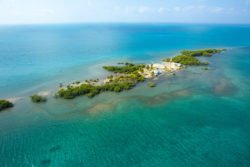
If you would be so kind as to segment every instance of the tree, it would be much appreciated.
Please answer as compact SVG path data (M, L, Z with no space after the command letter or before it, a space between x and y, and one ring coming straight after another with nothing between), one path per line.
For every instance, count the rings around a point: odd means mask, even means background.
M148 85L150 87L155 87L156 84L152 82L149 82Z
M36 95L30 96L30 97L32 101L32 102L36 103L45 102L47 101L46 97L41 96L34 94Z
M120 92L121 90L122 89L118 86L117 85L114 89L115 92Z
M13 107L14 105L10 102L6 100L0 100L0 111L4 110L5 109Z
M203 67L200 69L204 70L208 70L208 67Z
M206 62L202 62L202 65L208 65L210 63Z

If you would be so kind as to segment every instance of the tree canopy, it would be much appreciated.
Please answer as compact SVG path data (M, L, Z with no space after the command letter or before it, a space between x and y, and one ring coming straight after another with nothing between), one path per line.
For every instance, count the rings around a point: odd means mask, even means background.
M32 101L32 102L36 103L45 102L47 101L46 97L40 96L35 94L35 95L30 96L30 97Z
M222 53L220 52L227 50L225 49L203 49L201 50L190 51L188 50L184 50L180 52L181 54L182 55L178 55L172 58L172 61L176 63L180 63L184 65L200 65L200 64L204 65L208 65L208 62L200 62L200 60L195 57L199 57L201 56L206 57L210 57L215 54L218 53ZM167 59L162 61L170 62L171 59L170 58L165 58Z
M8 108L13 107L13 104L10 102L6 100L0 100L0 111L1 111Z
M109 71L117 73L126 73L128 74L134 72L138 70L140 70L140 69L145 67L145 65L137 65L130 63L126 62L125 65L126 66L103 66L103 68Z

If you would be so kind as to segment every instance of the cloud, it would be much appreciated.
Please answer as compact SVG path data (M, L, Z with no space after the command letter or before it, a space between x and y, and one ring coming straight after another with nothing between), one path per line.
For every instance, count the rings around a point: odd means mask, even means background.
M177 7L174 8L175 13L176 12L180 12L181 8L177 6Z
M92 4L92 1L91 0L87 0L87 4L90 5Z
M137 10L138 12L142 14L143 13L160 13L164 12L165 9L162 7L157 8L143 7L139 7Z
M128 6L124 7L124 12L127 13L133 13L135 11L135 7L131 7Z
M193 5L189 5L189 6L180 7L178 6L171 9L170 11L177 13L181 13L184 14L182 13L186 14L185 13L189 14L191 13L195 14L199 13L203 12L202 13L206 12L207 13L231 13L235 12L235 9L233 8L225 9L227 8L219 7L220 6L213 7L201 6L203 5L197 6Z
M44 16L53 14L55 12L52 10L47 8L43 8L39 10L37 10L38 14Z
M118 6L114 6L113 9L115 12L118 12L122 9Z
M183 8L184 13L185 12L188 12L194 10L195 10L196 7L191 5L189 6L187 6Z
M220 6L216 6L212 7L213 6L195 5L186 5L188 6L183 6L165 7L161 6L157 7L141 6L114 6L113 9L114 12L122 14L127 14L131 15L138 14L143 14L147 15L151 14L154 15L158 15L163 14L167 12L170 14L180 15L184 16L188 16L192 15L192 16L208 14L234 14L240 11L234 8L225 8ZM243 13L242 9L240 12Z
M153 10L147 7L139 7L138 10L139 13L144 13L150 11L151 10Z
M149 7L145 6L141 6L139 7L131 6L133 7L129 6L123 7L116 6L112 8L114 9L113 10L116 12L124 12L128 14L137 13L143 14L148 13L156 14L163 13L165 10L166 9L162 7L154 8Z
M160 13L162 13L165 9L161 7L159 8L158 8L157 12Z
M225 10L223 9L225 8L219 7L214 7L216 8L212 8L211 11L213 13L220 13Z

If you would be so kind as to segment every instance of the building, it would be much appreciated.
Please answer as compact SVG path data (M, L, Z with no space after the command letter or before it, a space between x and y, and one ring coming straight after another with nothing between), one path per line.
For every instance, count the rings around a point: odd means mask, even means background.
M154 74L159 75L157 74L161 74L162 73L158 70L154 70L154 72L153 70Z
M165 68L164 64L153 64L153 66L154 68L163 69Z

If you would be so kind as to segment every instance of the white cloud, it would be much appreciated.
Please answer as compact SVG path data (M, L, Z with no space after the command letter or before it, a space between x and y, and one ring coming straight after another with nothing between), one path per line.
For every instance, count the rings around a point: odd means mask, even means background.
M122 9L118 6L114 6L113 9L115 12L118 12Z
M225 10L223 9L225 8L219 7L214 7L216 8L212 8L211 11L213 13L220 13Z
M38 15L43 16L45 16L53 14L55 12L52 10L47 8L43 8L37 11L38 13Z
M197 10L200 11L207 9L206 8L206 6L204 6L200 5L202 6L197 6Z
M229 8L227 11L228 15L229 14L236 12L237 11L233 8Z
M245 14L248 14L248 10L244 9L241 11Z
M127 6L124 8L125 13L133 13L134 12L136 8L135 7L131 7Z
M160 13L164 12L165 9L162 7L156 8L144 7L140 7L136 10L140 13Z
M191 5L189 6L187 6L183 8L184 13L185 12L188 12L194 10L195 10L196 7Z
M161 13L165 11L165 8L161 7L157 8L153 8L145 6L135 7L128 6L124 7L115 6L114 8L113 6L113 10L116 12L124 12L128 14L135 13L145 14L146 13L157 14Z
M164 10L165 9L161 7L159 8L158 8L157 12L160 13L162 13Z
M153 10L147 7L139 7L138 10L139 13L144 13L150 11L151 10Z
M159 7L139 6L124 6L126 7L119 6L115 6L113 7L113 11L118 13L135 14L147 14L158 15L166 12L175 14L180 15L184 15L184 16L188 15L188 16L192 15L207 14L232 14L238 12L236 11L239 11L234 8L224 8L219 6L211 7L206 6L202 5L189 5L187 6L177 6L170 8L172 7L165 7L159 6ZM242 11L241 11L242 13L244 12Z
M182 9L181 8L177 6L177 7L174 8L174 11L178 12Z

